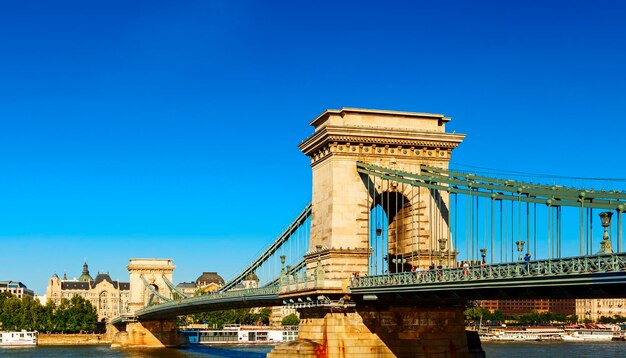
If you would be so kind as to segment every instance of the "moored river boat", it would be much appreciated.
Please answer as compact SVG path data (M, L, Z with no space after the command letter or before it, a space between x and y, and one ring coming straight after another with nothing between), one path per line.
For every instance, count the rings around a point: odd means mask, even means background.
M0 331L0 347L19 346L37 346L38 332L34 331L29 331L23 330L18 332L16 331Z
M555 327L522 327L520 328L498 329L492 329L488 331L480 333L481 341L489 342L490 341L561 341L565 330Z
M583 341L596 342L618 340L623 340L623 335L620 331L620 327L616 325L581 325L583 326L567 327L563 339L564 341L585 342Z

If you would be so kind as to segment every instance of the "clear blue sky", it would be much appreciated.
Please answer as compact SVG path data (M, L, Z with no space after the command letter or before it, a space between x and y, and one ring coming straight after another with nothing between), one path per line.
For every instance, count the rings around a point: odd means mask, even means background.
M448 128L469 135L454 155L453 167L474 166L569 176L625 178L624 143L626 103L626 7L619 1L526 1L522 2L446 1L367 2L233 1L60 1L4 1L0 5L0 279L20 280L42 295L52 273L78 276L86 256L93 272L109 271L114 279L129 280L125 267L130 257L170 257L176 263L175 282L193 280L203 271L217 271L228 280L274 237L311 198L309 161L296 146L313 131L307 123L327 108L354 107L443 113L453 118Z

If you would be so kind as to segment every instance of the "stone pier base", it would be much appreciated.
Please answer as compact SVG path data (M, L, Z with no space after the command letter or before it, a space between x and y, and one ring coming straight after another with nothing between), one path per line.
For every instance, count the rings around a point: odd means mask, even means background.
M357 357L361 358L372 357L468 357L479 357L485 354L470 353L464 325L464 305L457 306L413 306L363 307L342 309L323 307L300 309L301 320L298 340L281 344L268 354L268 358L289 357Z
M116 348L145 347L170 347L183 345L188 343L186 337L179 333L175 321L159 320L151 321L129 322L125 324L125 329L121 329L113 335L111 347Z

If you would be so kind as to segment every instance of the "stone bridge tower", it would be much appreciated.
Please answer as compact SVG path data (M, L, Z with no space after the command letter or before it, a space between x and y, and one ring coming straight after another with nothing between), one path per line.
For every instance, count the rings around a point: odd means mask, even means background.
M409 195L403 185L393 185L357 172L357 161L419 174L421 164L447 169L452 151L464 140L464 135L445 132L445 124L451 119L439 114L416 113L345 108L326 111L312 121L316 132L300 144L300 149L311 158L312 174L312 210L310 251L306 256L307 274L324 272L321 284L316 281L315 292L336 301L325 306L297 308L301 318L298 340L280 345L268 354L269 358L300 356L333 357L485 357L481 350L477 355L470 353L464 325L464 302L442 304L423 302L391 296L363 298L351 297L347 286L353 273L368 274L371 238L378 240L378 228L370 225L370 212L383 209L387 218L381 230L387 229L387 242L396 241L376 254L382 257L407 257L411 266L429 265L427 258L433 254L438 233L430 231L428 223L443 224L449 201L448 194L413 188L421 195ZM390 233L404 231L430 251L415 251L403 238ZM423 222L415 232L407 222ZM381 204L393 200L395 204L386 208ZM430 199L437 196L436 204Z
M171 283L175 267L170 259L142 258L131 258L127 266L130 276L130 290L129 313L133 313L146 306L152 293L146 286L144 280L156 290L160 294L171 299L171 292L163 279L164 275Z
M418 173L422 164L443 168L447 168L452 152L464 139L464 134L445 133L445 125L451 118L436 114L344 108L340 110L327 110L310 123L315 129L314 133L299 145L302 152L311 158L312 176L312 196L311 253L307 258L307 271L312 272L317 265L318 254L326 272L323 291L345 292L347 281L353 272L368 273L368 257L370 253L370 228L368 224L371 210L384 195L402 196L404 205L395 210L404 211L389 222L389 234L394 230L403 230L419 240L427 247L432 247L436 239L425 229L428 225L423 225L419 233L399 218L410 218L411 222L418 220L426 223L437 218L429 218L429 200L425 200L430 194L428 189L424 189L420 196L403 193L400 188L390 188L364 182L370 180L357 172L356 162L361 161L395 169ZM416 266L428 266L428 253L422 251L425 258L410 251L410 245L400 241L397 252L389 251L388 255L405 255L411 258L409 264ZM441 211L433 210L434 215L441 217ZM445 206L448 200L447 194L443 199ZM315 247L322 247L320 254Z
M107 325L107 335L112 339L112 348L131 347L161 347L178 346L189 342L184 336L178 333L176 319L152 320L133 320L128 321L123 320ZM134 316L135 312L145 307L148 303L153 292L147 288L146 284L152 287L159 294L169 299L173 298L171 292L163 277L172 282L172 277L175 267L170 259L144 258L131 258L127 266L130 276L130 289L129 312L123 316Z

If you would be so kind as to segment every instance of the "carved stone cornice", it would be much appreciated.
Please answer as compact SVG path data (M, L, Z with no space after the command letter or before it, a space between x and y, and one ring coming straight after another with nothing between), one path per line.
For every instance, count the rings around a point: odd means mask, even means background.
M311 136L302 142L299 147L306 155L310 157L313 165L333 155L361 156L408 157L417 157L428 160L449 160L451 151L463 141L465 135L461 134L430 131L418 131L376 127L378 128L356 126L344 127L333 126L329 125L319 129Z
M173 272L175 268L174 264L170 266L148 265L134 265L130 264L126 266L126 267L128 271L152 272L156 273L167 272Z
M314 249L309 251L303 256L307 262L313 260L317 260L318 256L322 260L329 257L333 256L341 256L339 255L348 256L357 256L368 255L371 253L371 249L365 248L342 248L344 247L336 248L330 248L324 247L319 251Z

